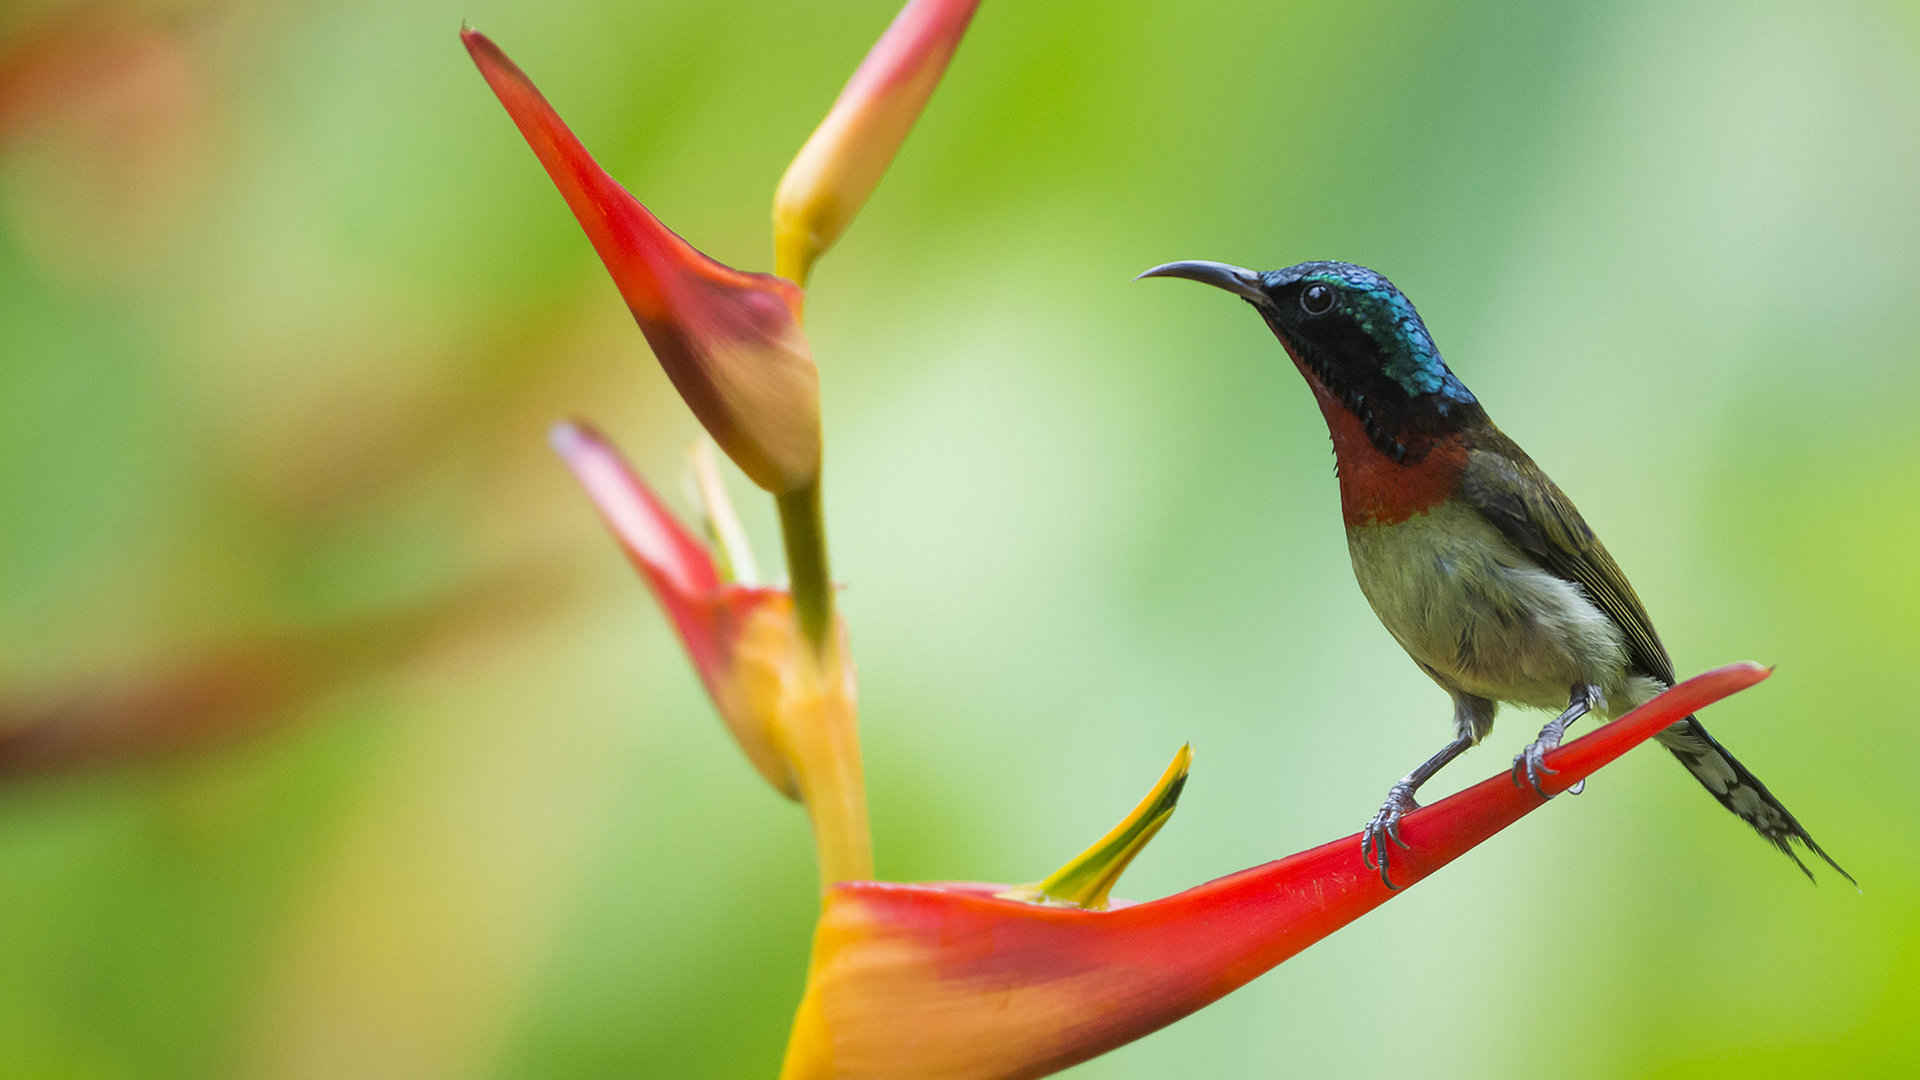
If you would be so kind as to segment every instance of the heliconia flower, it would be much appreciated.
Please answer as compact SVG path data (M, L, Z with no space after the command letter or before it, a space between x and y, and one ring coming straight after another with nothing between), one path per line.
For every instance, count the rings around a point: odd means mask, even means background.
M783 1080L912 1076L926 1080L1042 1076L1139 1038L1216 1000L1354 920L1544 803L1538 794L1501 774L1403 818L1401 832L1411 849L1394 855L1398 892L1362 861L1358 834L1158 900L1100 911L1026 903L1000 896L1003 886L968 884L903 885L864 881L840 884L829 891L815 937L806 993L797 1014L782 1074ZM1618 720L1549 754L1548 793L1562 792L1682 717L1765 678L1770 670L1751 663L1726 666L1684 682Z
M818 375L799 322L803 294L794 283L775 276L735 270L704 255L666 227L597 164L522 71L482 33L466 28L461 37L475 62L579 220L676 389L716 441L756 484L779 496L806 488L818 477L821 453Z
M832 648L820 655L803 640L787 591L726 582L707 548L676 521L603 436L581 423L556 426L551 440L666 611L719 712L755 769L780 792L804 803L812 817L824 884L872 876L872 855L857 731L854 678L838 622ZM707 491L708 500L723 498L715 489Z
M814 260L834 243L874 189L941 78L978 5L978 0L910 0L872 49L790 165L777 188L774 207L776 271L804 285Z

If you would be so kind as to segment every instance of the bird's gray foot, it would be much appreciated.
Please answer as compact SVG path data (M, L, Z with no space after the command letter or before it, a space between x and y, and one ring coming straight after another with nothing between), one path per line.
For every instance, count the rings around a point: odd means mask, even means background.
M1384 885L1391 890L1399 888L1390 880L1388 839L1405 850L1411 849L1399 834L1400 818L1420 805L1413 799L1413 787L1404 780L1392 786L1386 800L1362 831L1361 853L1364 865L1370 869L1377 867Z
M1559 715L1543 726L1537 738L1515 757L1512 769L1513 782L1518 786L1523 777L1544 800L1551 797L1542 786L1540 777L1557 772L1544 764L1544 755L1560 745L1569 726L1590 711L1604 708L1604 698L1598 686L1576 685L1572 690L1568 707ZM1584 780L1566 789L1573 794L1579 794L1584 788Z
M1513 780L1517 787L1523 777L1543 799L1552 797L1542 788L1541 776L1553 774L1557 771L1545 765L1544 758L1546 753L1558 747L1562 742L1567 724L1559 717L1543 727L1538 737L1515 757L1512 769Z
M1392 786L1385 802L1363 830L1361 850L1363 864L1370 869L1377 865L1383 883L1390 889L1397 889L1390 877L1388 840L1408 851L1410 847L1399 834L1399 824L1402 817L1418 807L1413 793L1439 770L1473 744L1477 736L1474 726L1464 726L1456 738ZM1481 701L1490 716L1491 704ZM1477 729L1484 733L1484 724Z

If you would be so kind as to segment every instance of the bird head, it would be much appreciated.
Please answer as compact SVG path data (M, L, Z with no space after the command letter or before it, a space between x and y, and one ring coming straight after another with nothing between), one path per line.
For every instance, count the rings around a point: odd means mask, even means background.
M1278 270L1258 272L1218 262L1180 261L1153 267L1139 277L1178 277L1209 284L1242 297L1257 310L1323 399L1330 397L1359 417L1376 446L1397 459L1404 459L1410 449L1483 416L1473 395L1447 367L1413 304L1385 276L1359 265L1326 261L1306 262Z

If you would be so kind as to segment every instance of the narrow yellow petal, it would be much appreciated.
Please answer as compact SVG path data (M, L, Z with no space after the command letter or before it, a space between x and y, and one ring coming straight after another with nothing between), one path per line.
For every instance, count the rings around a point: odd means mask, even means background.
M695 442L689 452L693 485L701 507L704 526L712 545L717 570L723 582L748 586L758 585L759 571L744 529L727 493L712 443L704 438Z
M1091 910L1103 910L1108 906L1111 889L1132 861L1172 815L1187 778L1192 758L1190 744L1182 746L1152 789L1129 814L1108 833L1040 883L1011 890L999 895L1031 902L1065 904Z

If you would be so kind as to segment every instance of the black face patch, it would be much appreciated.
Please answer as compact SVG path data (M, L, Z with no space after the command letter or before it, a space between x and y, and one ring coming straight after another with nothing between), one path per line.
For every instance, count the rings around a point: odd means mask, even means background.
M1354 264L1314 262L1260 275L1268 303L1257 305L1273 332L1360 421L1376 448L1396 461L1411 462L1423 457L1434 438L1483 416L1473 395L1446 366L1412 303L1383 276Z

